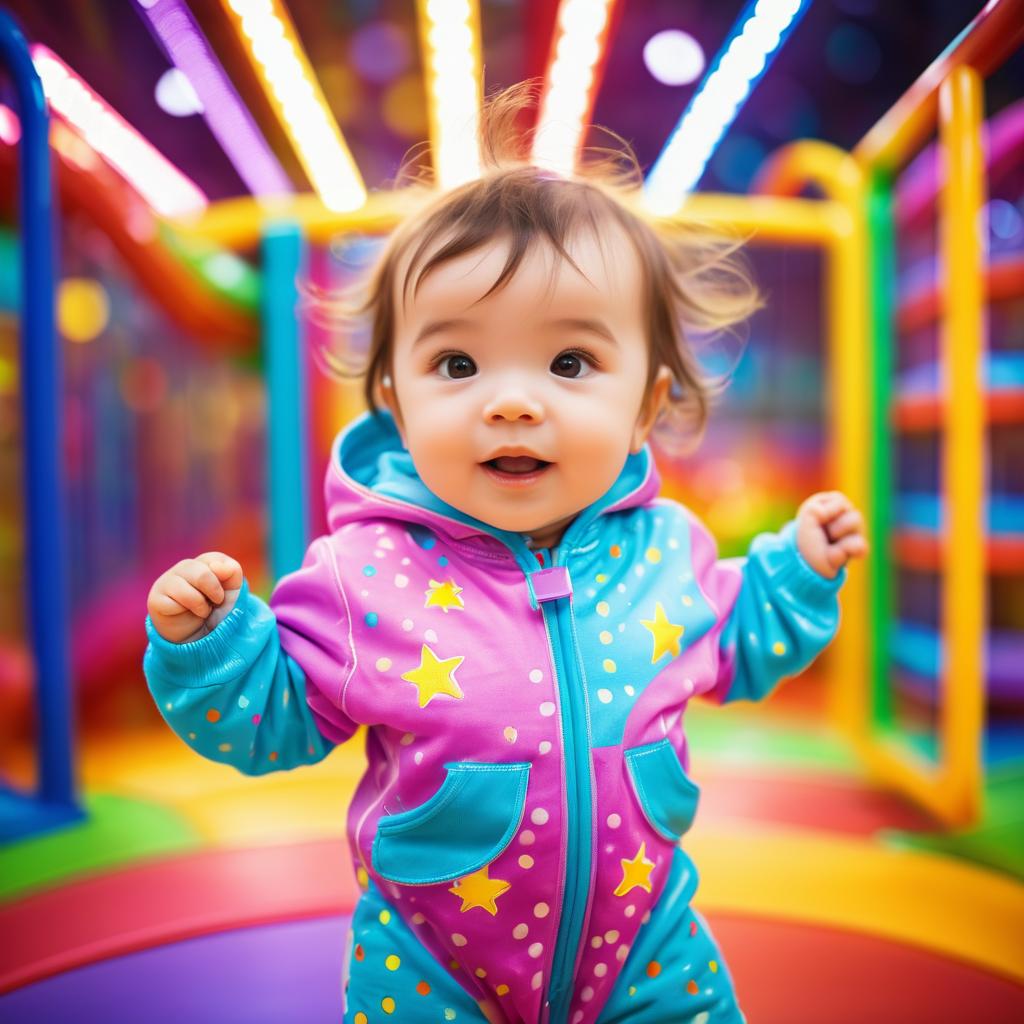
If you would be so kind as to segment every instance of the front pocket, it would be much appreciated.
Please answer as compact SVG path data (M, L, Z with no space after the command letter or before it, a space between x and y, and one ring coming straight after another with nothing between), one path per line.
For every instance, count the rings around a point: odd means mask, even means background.
M699 787L689 779L669 738L665 736L662 740L623 751L635 794L646 817L654 829L667 839L677 841L689 828L694 818L699 797Z
M445 764L446 776L439 790L423 804L407 811L380 818L372 847L371 861L374 868L382 877L401 884L422 885L448 881L473 873L492 861L506 848L520 825L524 811L530 763L449 762Z

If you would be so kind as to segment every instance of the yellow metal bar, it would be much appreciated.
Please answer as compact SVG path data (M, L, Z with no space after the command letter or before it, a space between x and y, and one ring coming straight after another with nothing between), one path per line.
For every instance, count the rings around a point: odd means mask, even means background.
M854 150L854 156L862 163L893 172L905 165L926 140L936 122L939 92L942 84L956 67L971 66L984 77L996 69L1024 42L1024 0L990 0L974 19L933 63L926 69L897 102L877 123Z
M182 236L209 241L230 249L247 249L259 243L265 225L281 219L289 219L299 223L309 241L317 244L324 243L340 232L353 231L372 233L385 233L391 230L400 219L430 197L434 193L409 188L390 192L372 192L359 210L341 214L328 210L315 194L307 193L269 202L243 197L211 203L202 216L191 218L179 218L168 222Z
M863 173L857 162L846 152L830 144L816 140L802 140L790 144L776 151L760 168L752 186L753 192L780 195L796 195L809 185L817 186L830 197L848 207L863 195Z
M773 243L808 246L828 246L848 228L848 218L842 205L835 202L773 196L741 196L726 194L695 193L690 195L678 213L667 220L686 223L695 221L713 228L724 228L751 233L750 241L756 244Z
M942 682L942 735L947 774L948 818L962 823L974 819L980 808L985 679L985 542L983 454L985 450L985 415L982 372L985 254L980 225L986 189L984 157L981 142L983 94L982 78L973 68L957 67L943 84L940 95L940 141L946 178L941 197L941 261L946 311L941 331L948 420L943 455L945 515L943 546L946 558L942 596L942 615L946 646Z
M837 228L826 249L827 385L828 435L831 441L825 475L867 514L871 498L869 470L870 417L868 399L871 365L867 264L867 226L865 220L865 177L862 168L846 152L823 142L805 140L782 148L763 166L754 185L757 191L793 195L814 184L841 213L831 217ZM851 735L860 747L866 742L869 725L864 689L869 673L870 642L867 576L853 565L840 596L843 625L830 649L828 664L829 718L836 727Z
M855 733L859 748L872 775L903 792L949 826L965 826L980 817L982 794L982 742L985 708L985 539L984 502L985 400L982 375L985 254L979 226L985 198L985 166L981 140L983 117L983 83L980 74L970 67L956 66L940 86L937 113L945 180L940 196L941 291L946 296L940 336L947 418L942 457L942 548L946 555L941 593L942 652L939 687L938 763L923 759L894 736Z
M227 248L244 249L258 243L265 224L285 217L300 224L309 240L318 245L345 231L387 233L406 215L438 196L433 190L405 188L387 192L373 192L360 210L341 214L326 209L316 196L308 193L267 203L248 197L213 202L200 217L170 221L171 226L182 235L214 242ZM848 230L849 219L844 206L826 201L760 196L749 197L701 193L692 196L674 220L703 222L712 227L729 227L753 233L755 242L784 242L795 245L826 245Z

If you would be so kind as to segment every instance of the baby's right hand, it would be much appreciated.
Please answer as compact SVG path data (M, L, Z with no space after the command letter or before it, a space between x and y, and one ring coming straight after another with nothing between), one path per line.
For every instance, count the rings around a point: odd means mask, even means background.
M242 568L236 560L219 552L207 552L195 558L184 559L160 576L151 587L147 602L147 610L154 627L161 637L173 643L183 643L198 639L210 632L233 608L243 581Z

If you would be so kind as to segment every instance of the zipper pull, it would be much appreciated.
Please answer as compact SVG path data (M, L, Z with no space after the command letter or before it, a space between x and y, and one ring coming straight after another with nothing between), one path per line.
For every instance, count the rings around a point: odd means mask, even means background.
M573 591L571 579L567 568L563 566L557 566L544 569L540 569L535 572L527 574L527 578L532 608L536 611L540 603L567 597L571 600Z

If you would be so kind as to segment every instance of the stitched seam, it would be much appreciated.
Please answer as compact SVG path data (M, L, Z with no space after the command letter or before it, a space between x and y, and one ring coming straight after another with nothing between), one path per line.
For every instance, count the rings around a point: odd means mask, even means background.
M397 500L366 487L355 480L343 474L332 452L331 469L347 487L351 486L363 495L373 500L401 510L408 510L409 504ZM467 544L461 543L449 535L448 542L461 550L486 559L506 562L510 560L506 554L487 552ZM460 522L433 510L429 510L431 515L446 522L465 528L466 524Z
M446 807L464 787L467 781L466 773L448 772L439 790L422 806L384 820L378 821L378 833L399 834L421 825L430 820ZM403 820L394 820L400 816ZM411 816L405 819L406 814Z
M349 604L340 575L333 549L324 537L317 542L327 546L329 554L329 562L334 580L345 611L346 626L348 646L352 656L352 665L345 679L339 683L338 693L335 702L350 719L346 706L346 694L348 686L356 671L358 662L358 657L354 643L352 631L352 618Z
M635 759L644 758L657 754L663 747L667 747L672 755L671 759L678 768L680 780L699 793L699 787L689 777L683 768L676 752L670 741L666 738L648 747L643 747L632 754Z
M650 801L644 784L637 771L635 762L643 755L635 755L627 754L627 760L630 766L630 775L640 799L641 808L646 818L658 834L669 840L675 840L680 837L673 833L668 832L662 824L655 819L653 812L649 809Z
M532 763L522 762L503 766L480 764L467 765L467 770L497 770L506 772L521 767L526 768L517 784L514 802L519 808L517 816L506 829L501 838L482 858L478 858L454 872L433 875L427 878L412 878L395 874L388 876L378 869L383 876L400 884L413 885L428 885L455 879L474 872L484 865L490 862L506 849L522 822L525 812L525 793ZM373 843L374 854L379 853L381 836L385 829L381 822ZM404 827L394 831L399 835L406 830ZM379 862L379 857L375 856L374 860ZM435 809L440 809L441 803Z
M681 777L692 789L699 798L699 787L689 779L678 760L674 750L667 738L642 747L625 752L630 769L630 776L638 792L642 809L646 818L659 834L673 841L679 839L682 834L669 831L654 819L653 812L648 809L651 802L646 788L640 774L636 769L636 763L644 758L648 758L659 753L664 746L668 747L679 767Z

